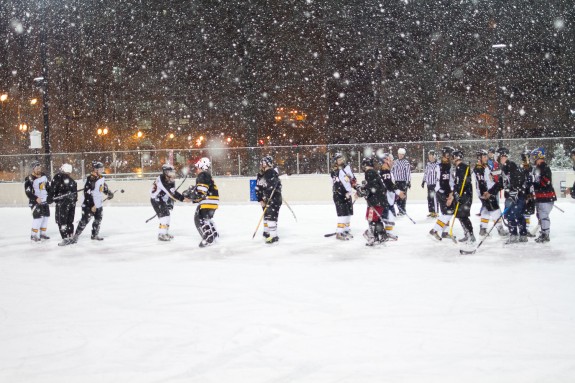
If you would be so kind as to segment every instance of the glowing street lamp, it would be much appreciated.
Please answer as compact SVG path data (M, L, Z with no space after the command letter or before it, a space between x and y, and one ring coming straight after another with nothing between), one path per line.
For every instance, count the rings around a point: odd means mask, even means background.
M28 128L27 124L23 123L21 124L19 124L19 130L23 133L25 133L28 129Z
M4 94L0 95L0 100L1 102L5 102L8 98L8 95L7 94Z
M143 133L142 131L138 131L137 134L137 138L141 138L143 137Z

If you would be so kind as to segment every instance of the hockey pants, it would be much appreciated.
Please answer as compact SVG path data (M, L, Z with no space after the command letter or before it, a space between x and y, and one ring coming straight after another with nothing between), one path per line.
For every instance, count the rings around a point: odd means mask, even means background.
M75 202L69 201L62 201L64 202L57 203L55 209L55 219L62 239L70 238L74 233L75 204Z
M92 225L92 234L91 232L92 237L97 236L99 233L101 223L103 216L103 208L97 208L96 212L92 212L91 207L83 207L82 216L75 233L75 236L78 237L83 231L93 216L94 217L94 221Z

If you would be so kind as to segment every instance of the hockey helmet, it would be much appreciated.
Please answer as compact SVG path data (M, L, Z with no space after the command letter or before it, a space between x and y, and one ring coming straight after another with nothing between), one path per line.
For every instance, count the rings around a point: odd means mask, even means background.
M531 153L531 157L533 160L544 159L545 157L545 149L542 147L541 147L534 149Z
M374 167L374 162L373 158L369 157L367 157L363 159L361 163L362 168L369 167Z
M92 168L97 170L98 169L103 169L104 167L103 163L98 161L92 161Z
M266 156L264 156L260 161L261 165L264 166L271 168L273 168L274 163L273 158L272 156L268 155Z
M344 155L340 152L338 152L334 154L332 161L335 163L336 163L338 159L343 158L344 158Z
M62 166L61 164L60 170L64 173L68 173L66 174L72 173L72 171L73 169L71 164L65 163Z
M442 155L444 156L448 156L452 154L455 150L453 147L450 146L446 146L442 148Z
M434 150L429 150L428 153L428 155L435 156L436 156L436 151Z
M381 163L383 163L387 160L393 160L394 158L392 154L390 153L385 152L378 155L378 158Z
M478 151L477 149L476 156L479 158L483 156L487 156L488 154L488 152L487 151L483 149L479 149Z
M400 155L405 155L406 153L406 149L404 148L399 148L397 152L399 156Z
M464 158L464 154L462 150L458 149L455 150L451 153L453 154L451 154L454 160L462 160Z
M530 155L531 151L527 149L526 149L521 152L521 158L522 162L526 162L525 163L529 162Z
M571 150L570 154L571 156L575 156L575 148Z
M175 175L175 170L173 166L169 164L166 164L162 165L162 170L163 174L169 177L174 177Z
M509 150L507 148L503 147L497 149L497 153L500 158L502 156L509 157Z
M40 167L41 165L42 164L38 161L36 160L32 162L31 161L30 168L33 169L37 167Z
M208 171L211 167L211 163L210 159L206 157L203 157L195 163L195 167L203 171Z
M488 151L488 153L492 153L494 154L496 153L496 149L494 147L490 147Z

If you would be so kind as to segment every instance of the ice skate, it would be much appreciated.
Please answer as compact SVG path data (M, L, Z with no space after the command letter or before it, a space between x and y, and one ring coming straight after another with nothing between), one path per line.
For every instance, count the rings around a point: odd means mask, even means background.
M435 239L439 241L443 240L442 239L442 236L441 236L437 233L438 232L437 231L433 230L433 229L429 231L429 234ZM445 234L447 234L446 232Z
M103 238L98 235L92 235L91 238L93 240L99 241L103 241L105 239Z
M346 241L350 239L345 233L337 233L336 235L336 239L344 241Z
M487 234L487 229L485 228L480 228L479 235L480 236L486 236Z
M535 242L539 243L543 243L551 241L548 233L541 233L540 236L535 239Z
M266 244L271 244L275 243L279 241L279 237L277 236L273 237L269 236L270 237L266 238Z
M171 240L170 236L167 234L159 234L158 236L158 240L161 241L166 241L166 242Z

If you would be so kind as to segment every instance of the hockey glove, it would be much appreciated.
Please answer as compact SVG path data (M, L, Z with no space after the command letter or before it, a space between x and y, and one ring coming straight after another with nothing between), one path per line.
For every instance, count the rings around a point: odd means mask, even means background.
M508 198L514 203L516 203L518 198L518 192L516 191L509 191L508 194Z
M409 180L406 185L407 189L410 189L411 187L411 183Z
M107 196L109 200L113 199L114 195L115 194L111 191L108 191Z
M421 186L421 188L424 188L425 186L425 181L422 181Z

